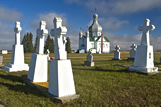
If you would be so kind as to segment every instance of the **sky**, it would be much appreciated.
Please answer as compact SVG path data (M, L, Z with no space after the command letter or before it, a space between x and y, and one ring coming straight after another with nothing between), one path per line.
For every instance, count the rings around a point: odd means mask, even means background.
M54 17L61 17L63 20L63 25L67 27L68 31L66 37L70 37L72 49L77 49L78 45L79 33L81 27L84 33L89 25L91 25L94 12L96 7L96 12L98 15L98 20L103 29L103 35L107 37L111 42L111 50L113 50L115 45L120 45L121 50L129 50L132 43L139 45L141 40L142 32L138 30L138 26L142 26L144 23L144 19L147 18L151 20L151 24L155 25L155 30L150 31L150 39L151 43L154 47L155 50L161 50L161 0L0 0L0 49L7 49L11 50L14 43L15 37L14 29L15 21L20 21L22 29L21 36L21 41L23 37L27 32L32 32L34 36L32 41L35 42L36 30L39 26L39 22L42 20L47 22L47 30L53 29L53 21Z

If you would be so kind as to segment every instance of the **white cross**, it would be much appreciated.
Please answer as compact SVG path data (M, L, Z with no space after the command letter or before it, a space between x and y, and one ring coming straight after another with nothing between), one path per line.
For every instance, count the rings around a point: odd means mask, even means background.
M145 19L144 22L144 26L141 26L137 28L141 31L143 31L141 42L141 45L150 45L149 34L149 30L154 30L155 28L155 26L154 25L150 25L150 20L149 19Z
M20 45L20 33L22 30L22 28L20 26L20 22L16 21L14 30L15 32L15 43L16 45Z
M132 45L130 46L132 49L136 49L137 45L136 47L136 44L132 43Z
M53 30L52 28L50 33L52 36L56 36L61 37L61 36L66 34L67 32L67 28L64 26L62 26L62 19L58 17L55 17L54 20L54 28Z
M54 29L51 29L50 34L55 37L55 46L54 44L55 48L55 59L66 59L67 56L66 55L65 46L66 42L66 38L61 35L65 35L67 32L67 28L64 26L62 26L62 19L59 17L55 17L53 23L54 21Z
M115 50L117 51L121 50L120 49L119 45L116 45Z
M44 21L40 21L40 25L38 30L37 28L37 32L36 30L38 37L38 42L36 52L39 54L43 54L44 52L44 35L45 37L48 33L48 30L46 28L46 22Z

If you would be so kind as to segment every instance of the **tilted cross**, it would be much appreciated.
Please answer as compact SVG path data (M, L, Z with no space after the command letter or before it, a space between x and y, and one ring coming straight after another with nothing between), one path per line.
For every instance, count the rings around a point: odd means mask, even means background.
M143 31L141 42L141 45L150 45L149 34L149 30L154 30L155 28L155 26L154 25L150 25L150 20L149 19L145 19L144 22L144 26L141 26L137 28L141 31Z
M16 21L14 30L15 32L15 43L16 45L20 45L20 33L22 30L22 28L20 26L20 22Z
M36 52L39 54L43 54L44 52L44 35L45 37L48 33L48 30L46 28L46 22L44 21L40 21L39 29L37 29L37 32L36 30L38 37L38 42Z

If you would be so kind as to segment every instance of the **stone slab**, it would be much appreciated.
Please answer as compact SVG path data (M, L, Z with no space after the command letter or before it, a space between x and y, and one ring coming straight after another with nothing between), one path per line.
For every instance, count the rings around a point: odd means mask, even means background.
M94 66L94 62L85 61L84 64L86 66L92 66L90 67Z
M72 96L60 97L56 97L52 95L49 93L48 92L48 82L33 82L29 80L26 76L22 76L22 80L28 85L34 87L35 87L43 93L43 95L44 95L50 98L52 101L64 104L70 102L75 99L77 99L81 96L79 94L71 95Z
M158 73L158 68L157 67L149 68L139 67L133 66L129 66L129 71L141 73L148 74L154 74Z
M28 80L29 79L33 82L47 82L48 74L48 56L43 54L41 54L33 53L31 59L30 66L28 74L27 78L28 76Z

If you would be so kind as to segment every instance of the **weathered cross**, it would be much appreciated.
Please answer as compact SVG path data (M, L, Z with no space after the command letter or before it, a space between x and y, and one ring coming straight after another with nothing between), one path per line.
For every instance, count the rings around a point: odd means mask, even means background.
M37 46L36 51L38 54L44 54L44 35L45 37L48 33L48 30L46 28L46 22L44 21L40 21L40 25L38 30L37 28L37 32L36 30L38 37L38 42Z
M66 59L66 52L65 50L66 38L61 36L64 35L67 33L67 28L64 26L62 26L62 19L59 17L55 17L53 23L54 21L54 29L51 29L50 34L55 37L55 59Z
M20 22L16 21L14 30L15 32L15 45L20 45L20 33L22 30L22 28L20 26Z
M141 26L137 28L141 31L143 31L142 35L141 44L142 45L150 45L149 34L149 30L154 30L155 28L155 26L154 25L150 25L150 20L149 19L145 19L144 22L144 26Z
M137 44L131 43L133 44L129 47L133 49L131 50L135 50L137 46L135 45Z
M119 51L120 49L119 45L116 45L115 50L115 51Z

